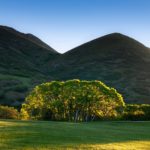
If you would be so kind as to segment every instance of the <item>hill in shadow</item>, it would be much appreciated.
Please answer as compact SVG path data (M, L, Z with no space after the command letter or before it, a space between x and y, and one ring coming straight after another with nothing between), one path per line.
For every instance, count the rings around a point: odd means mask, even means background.
M76 78L88 80L101 80L109 86L115 87L119 92L123 94L126 102L133 103L149 103L150 101L150 49L146 47L142 44L135 40L127 36L123 35L119 33L113 33L94 40L84 44L71 50L67 52L62 55L51 64L53 69L52 74L57 74L58 79L71 79Z
M100 80L105 83L109 86L116 88L124 97L125 101L129 103L150 103L150 49L146 47L139 42L129 37L119 33L113 33L96 39L88 42L77 47L63 54L60 54L41 40L35 36L31 34L27 34L19 32L12 28L4 26L0 26L0 95L0 104L15 105L20 105L24 100L26 93L32 89L36 85L40 83L55 80L81 79L86 80Z

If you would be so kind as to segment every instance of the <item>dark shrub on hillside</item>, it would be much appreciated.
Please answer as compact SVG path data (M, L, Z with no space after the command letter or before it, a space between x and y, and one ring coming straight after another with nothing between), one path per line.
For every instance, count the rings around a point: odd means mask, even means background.
M0 119L18 119L18 115L19 115L17 110L15 108L6 106L1 106L0 104Z

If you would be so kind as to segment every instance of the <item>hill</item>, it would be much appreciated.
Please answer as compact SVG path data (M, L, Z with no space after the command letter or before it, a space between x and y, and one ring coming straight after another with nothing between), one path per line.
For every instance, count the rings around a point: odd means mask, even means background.
M19 32L12 28L4 26L0 26L0 90L0 98L1 104L9 104L18 105L19 102L24 100L24 96L28 89L33 86L35 82L41 83L43 79L44 80L49 80L53 77L47 75L46 68L42 66L45 65L47 61L53 60L53 59L59 55L60 54L46 44L36 37L30 34L26 34Z
M119 92L123 94L126 102L131 103L150 103L150 49L146 47L142 44L135 40L127 36L117 33L113 33L94 40L84 44L71 50L67 52L62 55L52 63L50 68L52 68L50 74L55 74L58 79L71 79L76 78L90 80L101 80L109 86L116 88Z
M35 36L31 34L27 34L19 32L12 28L4 26L0 26L0 95L0 104L15 105L20 105L24 100L25 94L32 88L37 84L48 81L55 80L82 79L89 80L100 80L108 85L108 86L116 88L124 97L125 101L129 103L150 103L150 49L146 47L139 42L127 36L123 35L119 33L113 33L88 42L73 49L63 54L60 54L41 40Z

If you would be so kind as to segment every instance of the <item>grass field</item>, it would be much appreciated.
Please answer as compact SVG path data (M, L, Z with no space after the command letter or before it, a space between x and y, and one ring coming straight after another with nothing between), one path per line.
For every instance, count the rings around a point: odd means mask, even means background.
M88 149L117 150L115 149L122 150L150 150L150 122L103 122L81 123L58 122L46 121L22 121L4 120L0 120L0 149L3 150L13 149L16 150L38 150L61 149Z

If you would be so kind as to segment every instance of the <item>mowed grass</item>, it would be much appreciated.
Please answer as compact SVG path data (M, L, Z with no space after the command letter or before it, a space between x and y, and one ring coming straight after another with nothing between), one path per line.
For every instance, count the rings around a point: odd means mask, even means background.
M24 121L4 120L0 120L0 149L3 150L11 149L18 150L38 150L61 149L88 149L117 150L115 149L122 150L150 150L150 122L114 122L101 122L79 123L63 122L41 121Z

